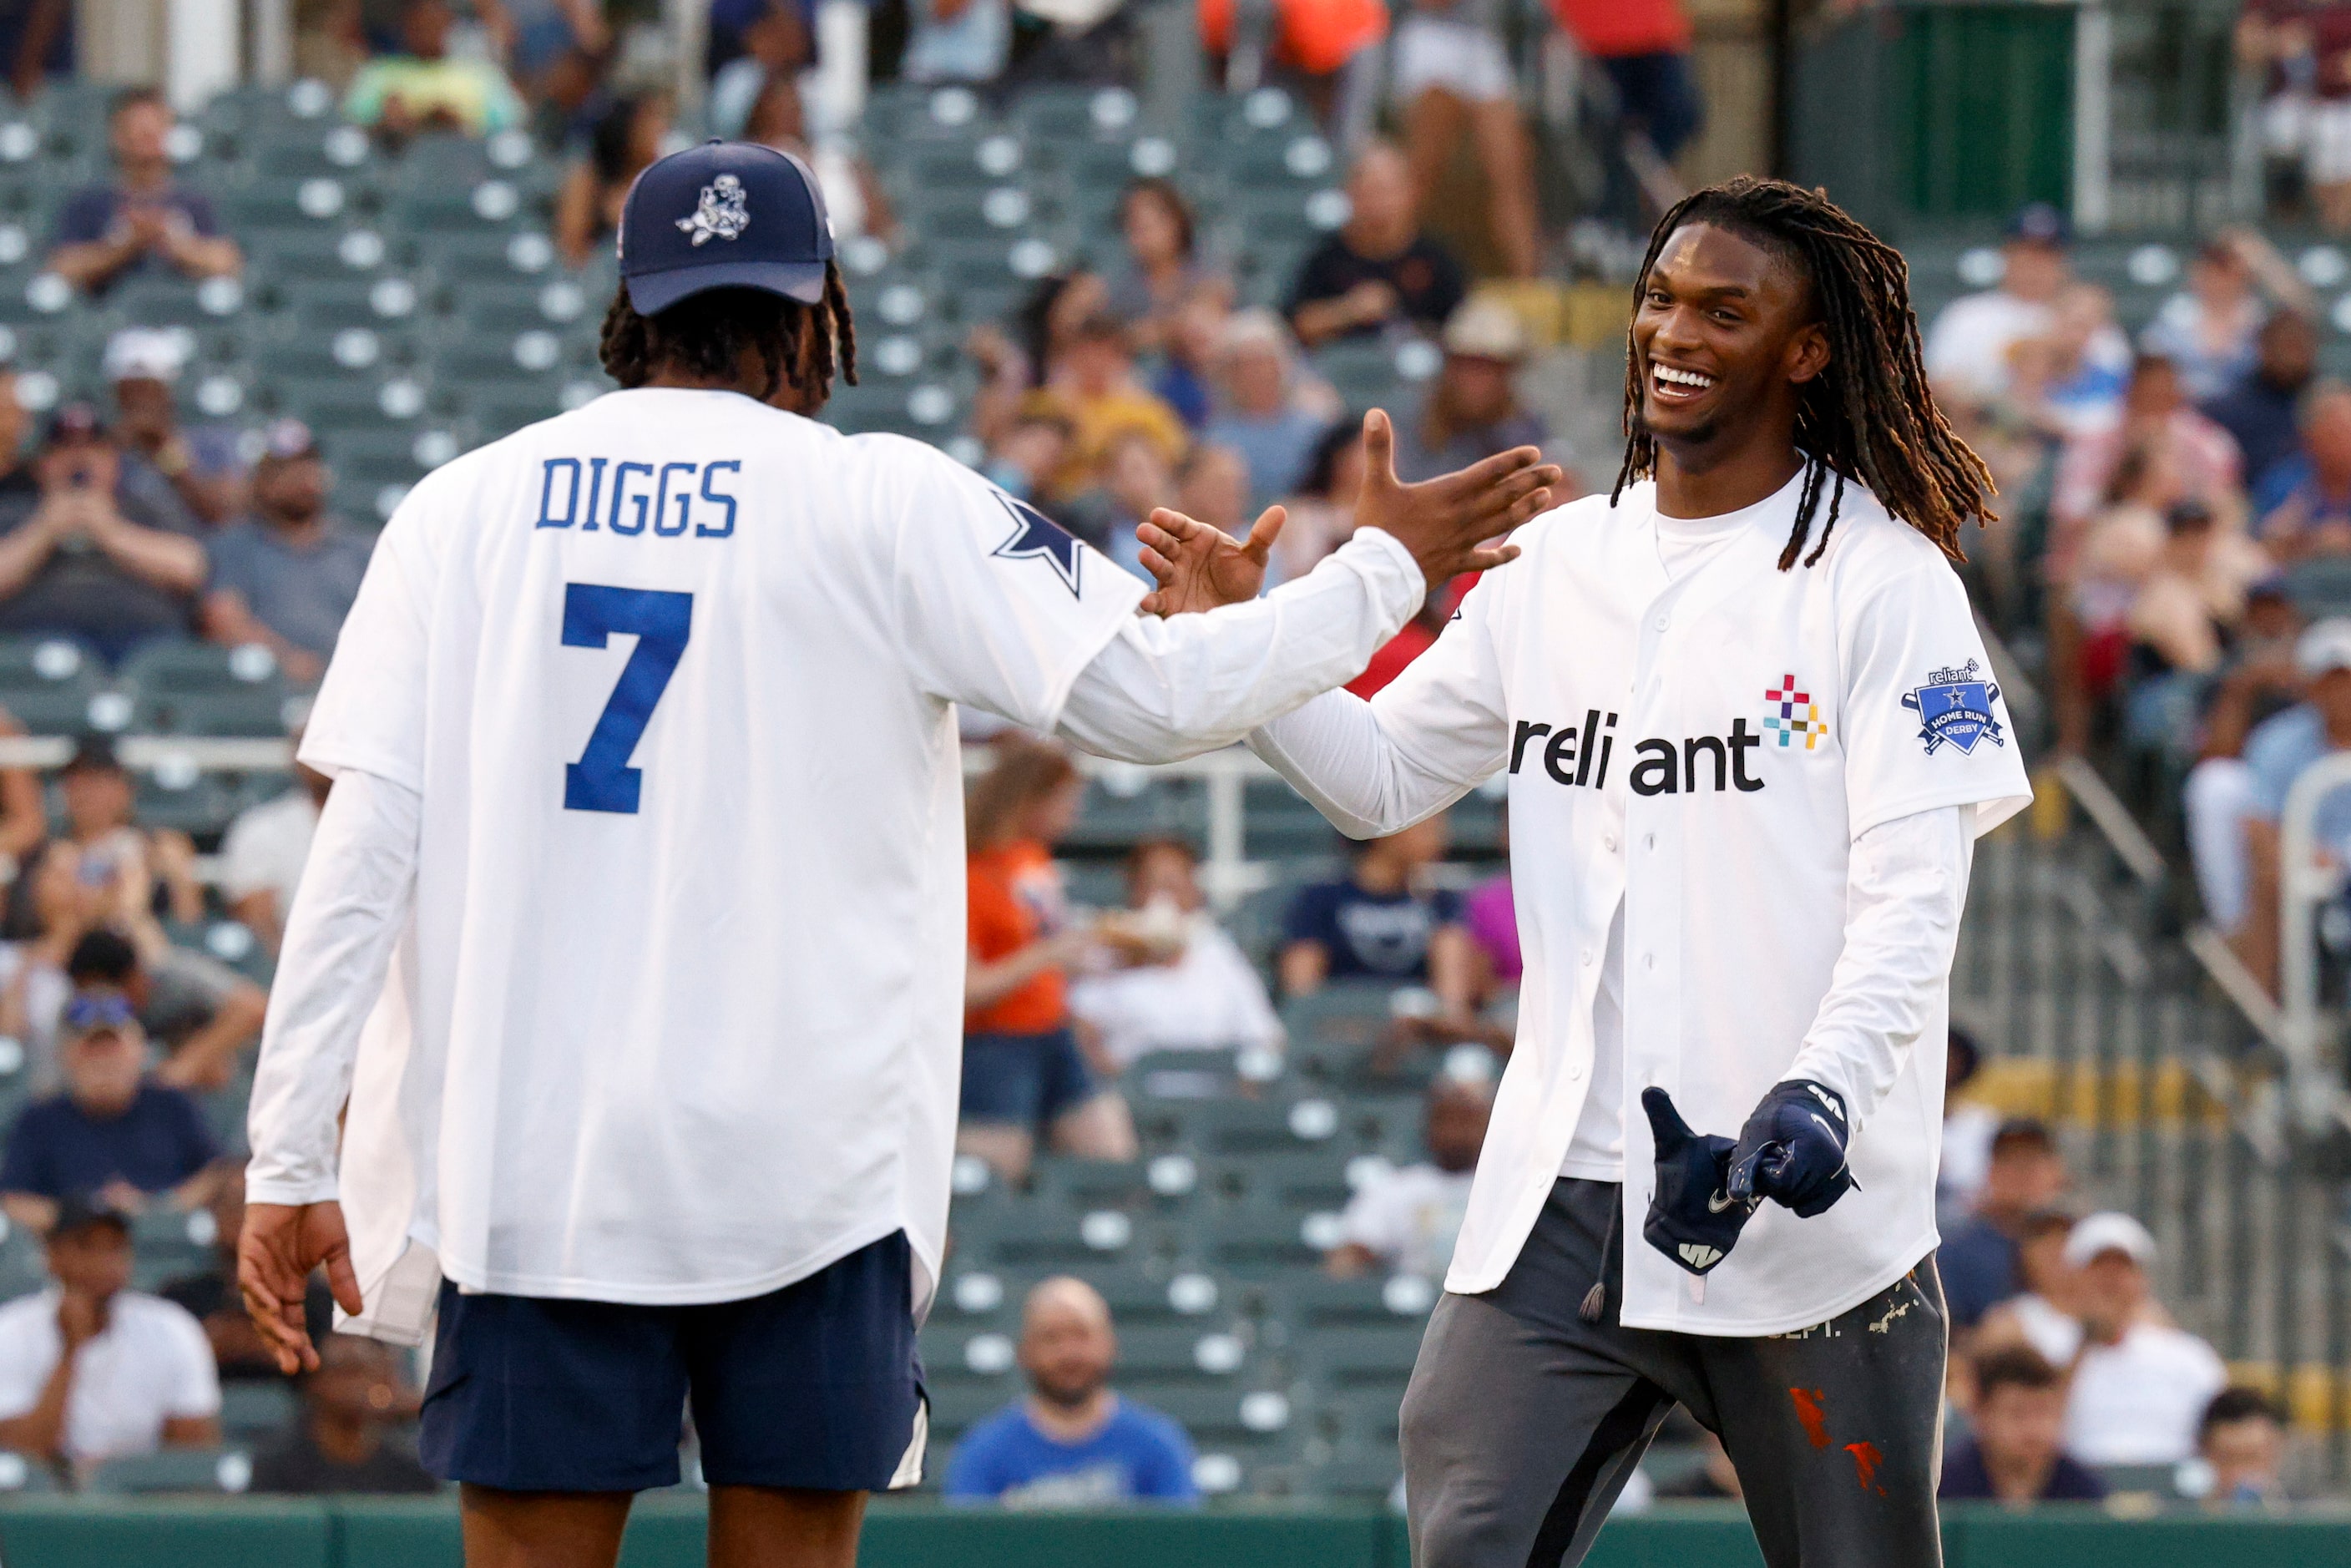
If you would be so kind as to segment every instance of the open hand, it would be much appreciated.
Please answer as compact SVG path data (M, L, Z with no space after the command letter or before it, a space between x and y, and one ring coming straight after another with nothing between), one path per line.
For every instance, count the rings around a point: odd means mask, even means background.
M1394 470L1394 429L1385 412L1374 408L1364 422L1364 478L1355 510L1356 527L1379 528L1404 544L1418 562L1432 591L1461 574L1495 569L1517 559L1516 546L1487 544L1551 507L1552 487L1563 482L1562 468L1543 462L1538 447L1516 447L1458 471L1415 485L1401 482Z
M1274 505L1259 516L1244 542L1236 540L1217 528L1167 508L1156 508L1137 529L1141 560L1159 584L1142 602L1143 612L1164 617L1253 600L1262 589L1270 552L1288 517L1285 508Z
M301 1206L250 1202L238 1247L238 1281L246 1310L282 1372L289 1375L319 1367L319 1354L309 1337L305 1316L306 1286L311 1270L323 1262L333 1298L348 1313L358 1314L363 1307L339 1203L328 1201Z

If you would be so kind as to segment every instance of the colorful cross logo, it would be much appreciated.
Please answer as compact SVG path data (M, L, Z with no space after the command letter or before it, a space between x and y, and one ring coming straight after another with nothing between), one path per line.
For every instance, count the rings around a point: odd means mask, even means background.
M1800 736L1806 750L1813 749L1826 727L1808 693L1797 689L1794 676L1787 674L1778 687L1766 690L1766 702L1776 706L1777 712L1763 717L1764 729L1777 732L1780 746L1786 748Z

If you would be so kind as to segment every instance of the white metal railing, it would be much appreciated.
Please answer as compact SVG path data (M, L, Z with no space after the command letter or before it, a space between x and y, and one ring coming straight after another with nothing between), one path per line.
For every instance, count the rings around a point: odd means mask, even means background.
M2314 915L2319 906L2341 894L2346 877L2338 846L2320 845L2316 836L2316 814L2328 795L2351 784L2351 752L2335 752L2308 766L2289 789L2280 821L2280 872L2281 1011L2296 1107L2309 1125L2322 1124L2334 1101L2333 1079L2327 1070L2332 1031L2319 1003L2319 957Z

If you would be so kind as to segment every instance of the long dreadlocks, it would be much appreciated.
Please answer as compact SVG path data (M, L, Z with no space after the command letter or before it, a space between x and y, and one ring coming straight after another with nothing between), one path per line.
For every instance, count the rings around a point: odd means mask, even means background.
M1803 386L1794 441L1809 459L1792 530L1777 565L1782 572L1793 567L1810 534L1824 483L1834 476L1827 521L1805 565L1819 561L1834 531L1847 479L1865 485L1892 515L1907 520L1956 563L1966 559L1958 537L1965 522L1997 520L1985 502L1997 489L1984 463L1951 429L1934 401L1923 367L1917 320L1909 306L1906 264L1900 255L1820 193L1778 180L1742 176L1693 193L1670 209L1656 226L1635 285L1635 299L1644 298L1651 271L1669 236L1686 225L1703 222L1737 233L1788 260L1805 275L1831 352L1825 371ZM1629 337L1623 423L1628 439L1611 503L1628 483L1656 474L1658 444L1641 419L1642 388Z
M746 349L757 351L768 375L760 401L768 400L790 381L801 361L803 338L813 332L811 371L819 399L830 395L836 371L852 386L858 382L854 323L838 265L827 260L822 300L814 307L758 288L721 287L696 294L650 318L639 314L629 302L625 285L617 289L601 326L599 357L605 371L624 389L643 386L664 362L703 380L724 382L735 378Z

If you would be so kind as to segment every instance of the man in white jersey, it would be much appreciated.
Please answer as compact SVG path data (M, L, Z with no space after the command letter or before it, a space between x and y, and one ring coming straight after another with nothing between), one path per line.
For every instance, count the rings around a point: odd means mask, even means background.
M918 1479L925 1438L913 1335L941 1268L958 1072L965 913L957 701L1132 761L1165 760L1222 744L1353 674L1449 573L1510 554L1477 547L1543 506L1556 474L1527 449L1426 486L1396 485L1380 418L1359 536L1311 574L1258 604L1169 623L1137 615L1144 585L932 448L891 436L845 437L806 418L854 365L854 334L818 190L803 164L763 147L714 142L655 163L629 195L602 359L623 390L460 458L419 483L383 533L308 727L302 760L336 779L290 921L253 1099L243 1290L287 1368L316 1364L300 1316L303 1278L322 1260L350 1328L413 1343L438 1320L421 1448L436 1473L461 1481L470 1563L611 1563L633 1491L674 1483L681 1415L691 1397L719 1564L851 1563L864 1493Z
M1580 1562L1663 1416L1677 1400L1725 1441L1771 1568L1908 1568L1939 1560L1935 1509L1946 1332L1931 1256L1949 973L1975 838L2022 806L2030 791L1951 557L1962 521L1982 516L1989 477L1936 412L1919 368L1901 258L1822 196L1780 182L1740 180L1695 194L1660 222L1640 278L1630 340L1626 465L1614 495L1573 503L1520 530L1521 564L1477 586L1433 648L1368 704L1341 692L1262 728L1250 743L1352 835L1393 833L1499 772L1508 776L1514 893L1527 962L1516 1035L1453 1261L1402 1412L1406 1499L1419 1568L1550 1568ZM1144 529L1176 607L1222 601L1200 579L1235 552L1188 519L1163 517Z

